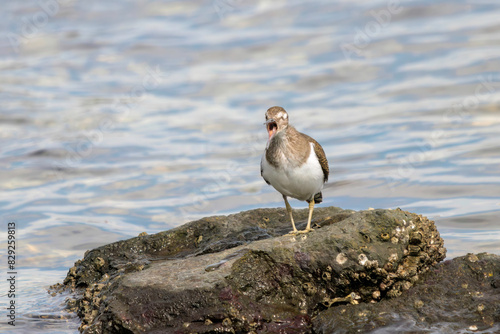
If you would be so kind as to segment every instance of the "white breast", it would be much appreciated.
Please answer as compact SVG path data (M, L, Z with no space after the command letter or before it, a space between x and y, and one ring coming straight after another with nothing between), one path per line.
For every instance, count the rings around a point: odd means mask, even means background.
M310 143L311 147L310 154L306 162L300 166L296 167L291 167L286 164L276 167L269 164L264 153L261 163L262 165L262 175L275 189L284 195L301 200L309 200L313 199L314 195L322 190L324 182L324 176L323 171L314 150L314 144Z

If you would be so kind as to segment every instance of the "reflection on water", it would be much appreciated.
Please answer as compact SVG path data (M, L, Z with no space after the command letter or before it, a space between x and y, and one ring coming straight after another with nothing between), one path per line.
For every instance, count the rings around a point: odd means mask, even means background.
M280 105L288 110L293 125L320 141L331 163L331 181L324 193L324 204L354 209L399 207L427 215L437 222L451 257L481 251L500 253L500 230L498 226L500 171L499 143L500 59L499 6L491 2L442 1L372 2L238 1L146 1L105 3L94 1L54 1L49 9L35 1L4 3L7 16L1 23L0 60L2 111L0 115L0 175L2 222L17 221L19 242L20 301L19 320L27 332L75 333L78 323L75 319L58 321L61 299L47 298L44 288L63 279L67 269L90 248L145 232L154 233L202 216L231 213L254 208L284 206L280 195L264 183L259 174L260 157L265 145L264 113L269 106ZM293 207L305 207L305 203L294 202Z
M16 313L15 326L8 325L6 321L6 316L2 313L2 320L0 323L0 333L78 333L76 329L79 325L79 320L75 314L64 311L64 302L68 295L61 294L50 298L46 290L54 281L60 281L64 279L65 275L63 268L59 270L50 270L34 268L23 268L18 271L17 289L20 291L15 297ZM2 303L8 298L2 295ZM9 290L2 288L2 292ZM6 310L2 305L2 311Z

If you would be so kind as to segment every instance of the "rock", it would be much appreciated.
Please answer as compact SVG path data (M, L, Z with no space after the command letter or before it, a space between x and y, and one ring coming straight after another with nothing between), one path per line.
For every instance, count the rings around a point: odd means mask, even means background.
M313 321L314 333L397 333L403 330L408 333L462 333L478 331L482 333L500 333L500 256L484 253L475 255L471 254L440 263L427 273L422 275L417 282L416 286L402 293L399 298L387 299L375 304L364 304L335 307L320 313Z
M328 319L318 322L324 314L348 303L352 309L359 303L374 303L386 298L398 297L413 286L423 274L445 257L446 250L433 222L421 216L400 210L371 210L357 212L331 207L314 210L315 231L304 235L284 235L291 229L285 209L259 209L228 216L211 217L192 222L172 230L152 235L145 235L97 248L89 252L71 268L64 282L65 287L78 291L76 304L82 323L81 329L87 333L213 333L217 332L294 333L310 333L313 327L329 333ZM294 211L297 221L305 225L307 209Z

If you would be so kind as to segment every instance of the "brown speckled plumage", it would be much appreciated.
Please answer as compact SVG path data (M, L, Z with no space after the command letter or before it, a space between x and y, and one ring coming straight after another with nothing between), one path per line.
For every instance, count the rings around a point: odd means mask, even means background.
M265 181L282 193L294 228L293 232L297 234L287 196L309 201L311 215L314 204L322 202L321 184L328 181L329 171L328 162L324 150L318 142L309 136L298 131L289 123L288 115L284 109L278 106L269 108L266 114L266 125L269 135L268 143L261 164L261 174ZM322 183L317 183L320 176L319 166L322 172ZM316 163L311 154L311 147L317 159ZM310 217L305 232L310 231ZM317 189L313 193L306 189Z

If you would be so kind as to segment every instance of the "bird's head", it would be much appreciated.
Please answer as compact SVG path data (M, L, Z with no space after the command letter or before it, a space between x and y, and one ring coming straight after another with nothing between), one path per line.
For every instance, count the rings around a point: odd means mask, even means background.
M265 123L269 136L269 142L273 136L287 127L289 122L287 112L283 108L278 106L275 106L268 109L265 115L266 119Z

